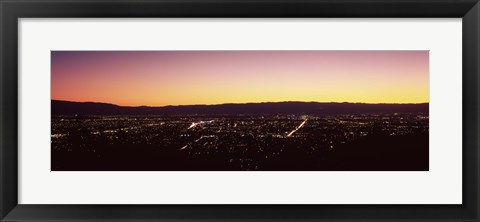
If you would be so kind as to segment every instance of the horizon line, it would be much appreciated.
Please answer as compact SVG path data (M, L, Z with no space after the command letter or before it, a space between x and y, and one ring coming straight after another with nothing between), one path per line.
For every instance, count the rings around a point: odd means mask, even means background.
M378 103L356 102L349 102L345 101L341 102L335 102L331 101L331 102L309 101L289 101L267 102L258 102L232 103L228 103L206 104L195 104L173 105L156 106L140 105L134 106L124 105L120 105L113 103L105 102L83 101L73 101L67 100L51 99L51 101L71 102L76 103L88 103L107 104L122 107L146 107L157 108L161 107L184 106L204 106L227 105L234 105L251 104L274 103L289 103L287 102L294 103L294 102L301 103L335 103L339 104L344 103L354 104L377 105L412 105L429 104L429 102L409 103Z

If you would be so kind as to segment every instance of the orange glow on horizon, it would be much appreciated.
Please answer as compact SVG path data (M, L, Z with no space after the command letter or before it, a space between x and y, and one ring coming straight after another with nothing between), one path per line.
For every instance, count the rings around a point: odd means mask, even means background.
M52 99L81 102L102 102L125 106L153 106L265 102L297 101L375 103L429 103L429 51L103 51L52 51Z

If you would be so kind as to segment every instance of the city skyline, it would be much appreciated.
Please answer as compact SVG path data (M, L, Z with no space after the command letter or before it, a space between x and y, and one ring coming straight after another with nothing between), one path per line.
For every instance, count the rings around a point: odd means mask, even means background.
M107 103L123 106L154 106L183 105L241 103L281 102L289 101L318 102L383 103L392 104L429 103L429 51L51 51L52 75L52 100L61 100L79 102L94 102Z

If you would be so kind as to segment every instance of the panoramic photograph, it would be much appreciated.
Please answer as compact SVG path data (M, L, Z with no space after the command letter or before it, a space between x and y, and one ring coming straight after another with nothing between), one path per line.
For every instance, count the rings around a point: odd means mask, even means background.
M429 51L374 51L280 50L212 50L208 51L51 51L51 171L429 171Z

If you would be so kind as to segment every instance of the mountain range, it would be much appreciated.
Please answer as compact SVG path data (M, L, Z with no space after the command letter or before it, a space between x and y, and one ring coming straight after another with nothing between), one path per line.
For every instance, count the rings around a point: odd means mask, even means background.
M320 102L275 102L253 103L238 103L211 105L190 105L168 106L157 107L141 106L136 107L126 106L120 106L108 103L88 102L76 102L56 100L51 100L51 114L54 115L161 115L204 114L226 115L245 114L315 114L319 115L344 114L361 114L384 113L429 113L429 103L407 104L377 104L355 103L336 103L332 102L328 103Z

